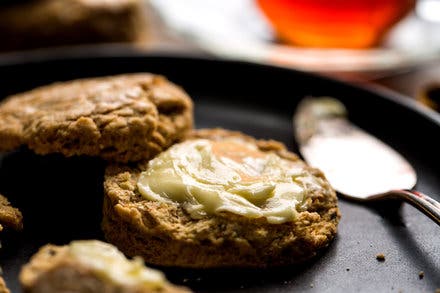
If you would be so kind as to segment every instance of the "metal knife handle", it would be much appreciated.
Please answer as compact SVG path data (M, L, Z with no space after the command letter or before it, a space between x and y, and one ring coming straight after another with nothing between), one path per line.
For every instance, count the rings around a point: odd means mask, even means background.
M428 196L420 192L413 190L392 190L385 195L398 199L401 199L417 208L426 215L439 225L440 225L440 203Z

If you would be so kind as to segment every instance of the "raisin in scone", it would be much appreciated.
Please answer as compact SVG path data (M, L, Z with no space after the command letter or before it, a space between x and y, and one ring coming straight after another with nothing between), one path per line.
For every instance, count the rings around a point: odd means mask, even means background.
M37 88L27 92L11 96L0 103L0 151L12 150L25 145L39 154L61 153L67 156L79 155L98 156L108 160L125 162L151 158L180 139L193 127L193 108L191 99L182 89L160 76L147 73L138 73L86 79L63 82Z
M340 216L335 193L321 172L308 166L279 142L273 141L257 140L243 134L219 129L196 130L183 142L176 144L150 161L144 161L134 166L112 165L107 168L104 186L105 191L102 226L106 239L129 256L140 255L150 263L157 265L203 268L214 267L262 267L286 265L302 262L314 256L329 244L335 235Z
M162 293L179 293L190 292L190 290L183 287L178 287L169 283L161 272L144 266L143 261L137 258L130 260L126 259L124 255L113 246L107 243L95 240L72 241L69 245L62 246L48 245L41 248L31 259L29 263L23 266L19 277L24 293L66 293L70 292L85 293Z

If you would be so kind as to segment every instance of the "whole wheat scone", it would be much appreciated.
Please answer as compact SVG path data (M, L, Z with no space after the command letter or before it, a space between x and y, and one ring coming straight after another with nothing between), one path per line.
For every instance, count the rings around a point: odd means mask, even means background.
M100 252L107 264L101 263L96 266L91 265L71 253L72 245L75 241L68 245L61 246L49 245L45 245L31 258L30 262L23 266L19 276L20 283L25 293L68 293L72 292L81 293L190 293L189 289L182 287L175 286L167 281L161 272L147 268L142 263L136 263L134 267L129 268L121 273L113 276L106 273L107 269L118 269L127 264L111 263L112 253L109 249L117 249L107 244L97 241L76 241L76 243L94 243L99 248L104 248ZM148 284L148 277L143 276L146 269L148 274L153 273L153 283ZM90 260L93 256L85 255ZM156 281L154 278L160 278Z
M101 0L28 0L26 1L8 1L8 4L3 4L0 10L0 35L2 39L0 46L0 51L5 51L29 49L45 47L77 44L107 42L124 42L137 43L146 41L148 37L146 13L145 8L146 3L141 0L119 0L115 1Z
M307 166L296 155L288 151L283 144L275 141L257 140L240 133L218 129L196 130L186 138L190 140L199 138L215 140L235 137L256 145L262 152L272 152L283 158L300 164L323 182L324 192L312 192L306 200L306 208L302 210L294 221L278 224L271 224L264 218L252 219L228 212L197 219L192 218L181 205L147 200L141 195L137 187L137 181L142 171L146 169L148 162L142 162L135 167L112 165L107 168L104 186L105 190L102 227L107 240L115 245L126 254L131 256L139 255L145 258L149 263L158 265L202 268L217 267L262 267L288 265L301 262L314 256L334 238L340 216L335 193L319 170Z
M184 91L161 76L147 73L138 73L76 80L57 83L37 88L33 90L8 97L0 105L0 151L10 151L24 144L38 154L61 153L67 156L81 155L98 156L108 160L123 162L134 161L150 158L180 139L192 128L193 120L192 101Z
M13 207L10 203L7 198L0 194L0 233L4 228L4 226L15 230L18 231L22 230L23 226L23 219L22 214L18 209Z

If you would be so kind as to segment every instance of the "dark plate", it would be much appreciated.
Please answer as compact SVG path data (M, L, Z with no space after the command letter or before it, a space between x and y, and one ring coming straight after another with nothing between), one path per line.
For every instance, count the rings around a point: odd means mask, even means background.
M337 97L345 103L354 122L399 150L414 166L419 176L418 189L440 200L439 160L440 140L440 118L434 114L418 108L404 98L388 93L368 90L320 77L291 70L240 62L208 60L193 58L150 56L130 53L111 57L78 57L67 59L28 58L25 62L4 62L0 67L0 96L23 91L50 82L75 78L130 72L147 71L163 74L184 87L194 99L197 127L221 127L239 130L259 138L271 138L282 141L293 151L297 150L292 133L291 117L299 100L306 95L328 95ZM179 284L187 285L197 292L226 291L275 292L313 291L326 292L433 292L440 287L440 228L412 207L387 205L365 206L340 199L342 217L337 238L319 257L303 265L263 270L208 270L164 269L170 279ZM102 180L104 163L96 159L84 158L63 158L57 155L42 157L25 150L2 155L0 163L0 191L23 211L25 228L22 234L10 233L2 236L1 264L6 281L14 292L20 292L17 277L20 267L44 243L64 244L73 239L102 237L99 227L101 213ZM377 253L383 253L386 258L385 262L376 261ZM424 271L424 279L419 277L419 271Z

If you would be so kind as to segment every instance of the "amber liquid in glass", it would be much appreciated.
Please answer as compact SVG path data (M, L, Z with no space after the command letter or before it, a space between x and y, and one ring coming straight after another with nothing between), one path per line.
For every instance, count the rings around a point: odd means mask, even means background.
M414 7L415 0L257 0L258 4L273 26L281 40L296 45L314 47L364 48L378 45L387 31Z

